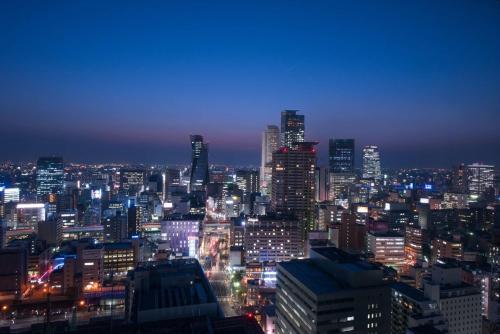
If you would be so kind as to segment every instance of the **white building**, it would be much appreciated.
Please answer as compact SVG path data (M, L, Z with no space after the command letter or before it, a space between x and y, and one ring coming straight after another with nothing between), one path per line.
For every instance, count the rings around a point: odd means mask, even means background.
M381 180L381 171L380 156L378 147L373 145L369 146L365 146L363 149L363 178L368 178L377 180Z
M374 254L374 261L394 268L398 270L404 265L405 259L405 239L403 235L390 232L386 233L378 233L372 232L367 234L367 252Z
M278 126L272 125L268 125L265 131L263 132L262 137L261 161L260 174L260 182L261 190L265 193L269 193L269 187L271 186L272 172L272 153L279 148L280 138L280 132Z
M479 196L490 187L491 189L494 185L494 178L495 170L493 165L486 165L478 163L472 164L467 166L469 173L469 177L468 182L469 194L473 196Z
M462 282L462 270L459 266L449 263L438 262L432 268L432 275L430 280L424 282L424 295L428 298L437 302L442 313L448 324L448 334L480 334L482 331L482 311L481 294L478 289L468 284Z

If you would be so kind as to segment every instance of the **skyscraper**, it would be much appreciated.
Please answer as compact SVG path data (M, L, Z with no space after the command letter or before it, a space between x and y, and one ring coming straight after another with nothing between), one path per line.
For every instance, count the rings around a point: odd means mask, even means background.
M478 196L482 195L485 191L494 186L494 175L495 173L494 166L477 163L473 163L475 164L468 165L468 169L469 173L468 182L469 194L472 195Z
M192 151L192 162L190 180L190 191L195 191L204 190L205 186L209 182L208 159L208 144L204 143L203 136L199 135L190 135Z
M379 151L377 146L365 146L363 149L363 178L368 178L377 180L381 180L381 173L380 156Z
M271 184L272 172L272 155L274 151L278 150L280 143L280 135L279 128L274 125L268 125L262 136L261 166L260 171L260 178L261 190L265 193L269 193L270 188Z
M41 199L50 194L63 194L64 176L64 168L63 161L62 157L40 157L37 162L37 171L36 175L37 191L37 197Z
M354 139L329 139L329 156L330 172L337 173L354 173Z
M304 142L305 134L305 130L304 115L297 114L297 110L286 110L281 112L281 146L290 148L294 146L297 142Z
M284 214L293 214L300 220L304 222L309 229L314 228L315 188L316 152L314 146L318 143L312 142L303 142L292 148L282 147L281 149L273 153L272 182L272 197L271 199L272 209L276 212Z
M349 187L355 180L356 177L354 167L354 139L329 139L329 165L330 169L329 184L329 192L328 196L330 201L338 199L346 199Z

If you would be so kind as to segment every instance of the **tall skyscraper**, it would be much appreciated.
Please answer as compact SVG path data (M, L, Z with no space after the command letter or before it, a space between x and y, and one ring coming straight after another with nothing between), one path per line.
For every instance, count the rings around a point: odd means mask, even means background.
M354 139L329 139L329 165L330 169L329 184L329 192L328 197L330 201L347 198L349 187L355 180L356 176L354 166Z
M284 214L292 214L305 223L307 228L314 229L315 189L316 153L315 146L318 143L312 142L303 142L292 148L284 147L273 153L272 184L272 194L271 199L272 209L276 212Z
M62 157L40 157L37 162L37 171L36 175L37 191L37 198L42 199L50 194L63 194L64 178L64 168L63 161Z
M365 146L363 149L363 178L368 178L377 180L381 180L381 170L380 157L379 150L377 146Z
M208 158L208 144L203 142L203 136L199 135L190 135L192 151L192 162L190 180L190 191L196 191L203 190L209 181Z
M354 173L354 157L355 151L354 144L354 139L330 139L329 144L329 157L330 171L334 173Z
M468 182L469 194L472 195L478 196L482 195L485 191L494 186L494 182L495 170L493 165L488 165L477 163L473 163L475 164L468 165L468 169L469 173Z
M262 136L261 164L260 173L260 180L261 188L262 192L266 193L270 193L270 189L272 176L272 153L279 149L280 141L280 135L279 128L274 125L268 125Z
M290 148L294 146L297 142L304 142L305 138L305 128L304 115L297 114L297 110L286 110L281 112L281 146Z

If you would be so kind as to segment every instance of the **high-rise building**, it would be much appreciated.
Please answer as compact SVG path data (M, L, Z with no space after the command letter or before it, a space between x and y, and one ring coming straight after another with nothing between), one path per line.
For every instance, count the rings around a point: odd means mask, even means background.
M303 142L292 148L284 147L273 153L272 188L271 206L274 211L286 215L295 215L297 219L305 223L305 228L314 229L315 188L316 154L315 145L318 143L312 142Z
M341 218L341 222L339 228L339 236L338 247L344 251L357 252L361 252L365 250L366 246L366 235L367 227L366 225L357 223L357 219L356 214L347 211L342 213Z
M12 202L16 203L20 201L20 189L18 188L5 188L4 190L3 203L8 203Z
M348 199L349 187L355 182L356 176L354 166L354 139L329 139L329 165L330 169L329 184L329 192L328 197L330 201L341 199Z
M40 157L37 162L36 182L37 186L37 197L40 199L44 199L50 194L56 194L58 195L63 193L64 179L64 166L62 157Z
M279 149L280 143L280 132L278 126L274 125L268 125L262 136L261 160L260 175L260 184L262 191L266 193L270 193L270 189L272 180L272 153Z
M392 307L391 316L391 334L406 334L408 329L414 328L424 325L428 325L441 331L447 330L447 324L439 309L438 303L424 296L423 291L410 286L404 283L399 282L391 284L391 300Z
M120 170L120 189L131 195L135 195L143 190L145 181L145 171L141 169L133 169L125 168Z
M329 158L330 172L335 173L354 173L354 164L355 144L354 139L329 139Z
M409 265L414 265L418 263L422 262L423 258L422 245L423 247L422 230L419 226L405 226L405 262Z
M481 293L477 288L462 282L462 269L457 265L450 262L442 262L432 265L431 279L424 282L424 296L438 303L440 309L444 317L448 323L448 333L451 334L465 333L470 334L478 334L482 332L482 314Z
M494 184L495 170L493 165L488 165L477 163L475 163L467 166L469 172L468 175L468 187L470 195L480 196L487 190L490 188L493 188Z
M248 218L245 225L244 245L245 253L245 258L247 262L254 261L273 261L277 262L282 261L286 261L304 256L304 241L303 234L301 230L303 224L294 218L269 216L261 216L254 218Z
M468 179L469 175L468 174L469 172L467 167L462 163L462 164L453 167L453 171L451 183L451 190L455 193L463 194L467 193L468 187Z
M286 110L281 112L281 146L291 148L295 146L298 142L304 142L305 138L305 128L304 115L297 114L298 110Z
M357 257L333 247L311 249L311 259L296 260L278 263L276 298L276 332L280 334L293 333L390 333L391 306L390 289L383 281L383 272L379 267L363 261Z
M191 135L192 161L190 179L190 191L201 191L205 190L205 186L208 184L209 180L208 155L208 144L203 142L203 136L199 135Z
M386 266L390 266L399 271L401 270L405 260L405 252L404 248L405 244L405 236L392 232L383 233L371 232L367 234L367 251L373 254L373 260Z
M377 180L381 180L381 171L380 156L378 147L373 145L369 146L365 146L363 149L363 178L368 178Z
M431 259L433 263L436 263L439 259L444 258L459 260L462 260L463 254L463 246L461 242L452 239L438 238L434 238L431 243L432 247Z

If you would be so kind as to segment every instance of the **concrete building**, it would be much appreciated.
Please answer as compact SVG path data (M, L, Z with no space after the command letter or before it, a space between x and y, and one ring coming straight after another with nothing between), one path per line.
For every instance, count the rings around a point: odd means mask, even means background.
M269 194L271 186L272 180L272 156L273 152L277 150L280 146L280 134L278 126L272 125L268 125L262 136L261 158L260 175L260 183L261 189L265 194Z
M161 240L168 243L168 248L174 255L194 257L198 255L200 223L199 219L173 219L171 220L163 220L160 222L161 236Z
M389 333L391 312L390 293L388 286L383 283L383 271L377 267L361 260L357 257L332 247L312 249L311 259L297 260L278 263L276 306L276 332L281 334L306 333Z
M408 329L426 325L429 325L443 331L447 329L447 323L440 311L438 303L427 298L422 291L403 283L393 283L391 286L391 303L392 307L391 316L391 334L406 334Z
M424 295L428 298L437 302L442 313L448 324L448 334L480 334L482 330L482 314L481 293L477 288L462 282L462 270L457 264L439 262L433 265L430 279L424 282Z
M261 262L266 261L286 261L304 256L304 251L305 245L302 230L302 223L291 217L270 215L272 216L261 216L247 219L245 226L245 235L244 239L245 261L257 261Z
M157 262L147 262L139 264L135 269L129 273L126 284L125 313L127 320L136 323L141 323L154 321L185 318L194 316L206 316L210 318L219 318L223 315L216 298L204 273L198 261L194 259L177 259L177 260Z
M275 212L287 215L293 214L303 223L305 229L314 230L315 226L314 212L315 206L315 183L316 161L316 150L314 146L318 143L308 142L300 142L292 148L284 147L273 153L272 188L271 206Z
M400 272L405 261L405 239L403 235L391 232L383 233L371 232L367 234L367 252L372 253L374 261L393 268Z

